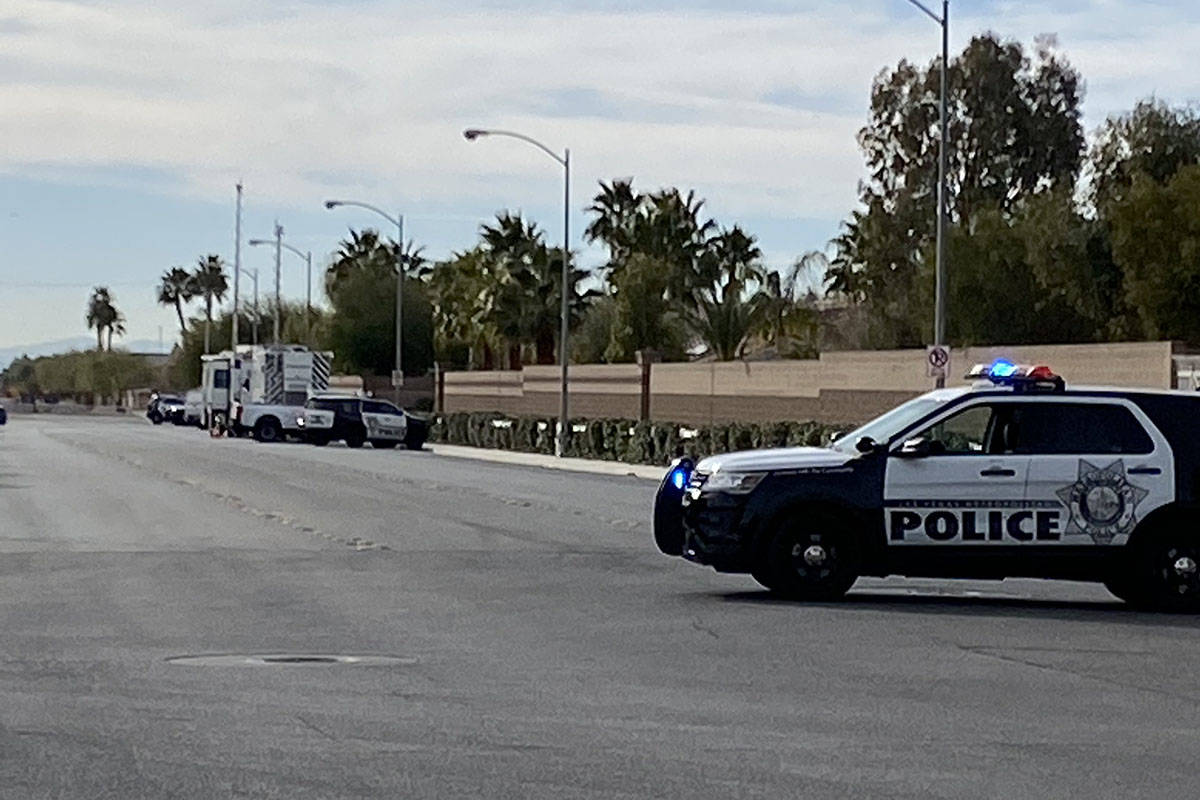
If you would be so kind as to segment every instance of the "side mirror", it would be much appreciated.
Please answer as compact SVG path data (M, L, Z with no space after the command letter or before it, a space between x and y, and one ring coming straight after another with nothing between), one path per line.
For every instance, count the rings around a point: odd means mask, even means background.
M855 442L855 448L859 453L868 454L878 451L879 447L878 443L872 438L868 436L864 436Z
M923 458L931 455L932 449L929 441L923 438L916 438L905 441L902 445L896 452L898 456L906 458Z

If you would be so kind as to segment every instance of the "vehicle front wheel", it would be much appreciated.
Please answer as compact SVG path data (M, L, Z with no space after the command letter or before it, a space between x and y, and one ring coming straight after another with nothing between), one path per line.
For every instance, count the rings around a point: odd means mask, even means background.
M364 445L365 441L363 437L355 435L350 435L345 438L345 443L348 448L356 449L360 448Z
M845 522L830 514L802 514L796 513L783 520L773 536L768 551L770 581L761 581L775 592L791 598L803 600L835 600L841 598L858 578L859 560L858 549Z
M315 446L322 447L328 445L330 441L329 435L319 434L313 434L309 433L306 438L307 442Z
M164 422L162 415L156 412L149 414L149 420L155 425L160 425Z
M1138 548L1136 581L1132 583L1137 593L1131 602L1160 610L1179 612L1200 612L1200 535L1171 532L1164 532L1142 542Z
M279 423L274 419L269 417L259 421L255 426L254 431L254 437L258 442L271 443L281 440L282 430Z

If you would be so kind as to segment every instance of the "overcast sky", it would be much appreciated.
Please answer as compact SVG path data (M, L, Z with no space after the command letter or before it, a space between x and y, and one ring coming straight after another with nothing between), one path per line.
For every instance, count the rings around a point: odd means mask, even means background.
M213 251L233 261L234 184L245 182L245 237L267 237L278 217L290 242L322 262L348 227L377 224L367 212L320 207L329 196L357 199L406 213L410 233L432 258L472 245L478 224L503 208L523 211L544 225L555 243L561 239L561 170L544 154L513 140L463 141L461 129L475 125L516 129L573 152L573 244L590 267L602 258L580 242L584 208L598 180L632 175L645 190L667 184L696 189L721 224L739 223L759 237L769 263L783 265L809 249L822 248L854 204L862 163L853 135L864 122L872 76L903 57L926 63L939 47L937 26L903 0L862 0L857 3L754 0L599 2L399 2L232 0L187 3L6 0L0 12L0 184L0 347L86 334L83 309L91 285L108 284L127 317L128 339L174 339L174 314L154 304L154 284L163 270ZM1056 33L1061 49L1086 78L1088 128L1153 93L1173 103L1200 101L1200 10L1196 1L963 2L952 6L952 50L986 29L1029 44L1037 33ZM262 270L260 292L273 291L273 255L266 247L244 251L244 266ZM285 253L283 294L303 298L303 262Z

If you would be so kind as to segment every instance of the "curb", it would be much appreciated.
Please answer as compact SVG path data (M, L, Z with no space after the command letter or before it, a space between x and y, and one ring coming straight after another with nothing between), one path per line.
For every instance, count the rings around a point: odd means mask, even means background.
M659 481L665 473L666 467L574 458L558 458L546 455L465 446L428 443L425 448L439 456L470 459L495 463L605 475L637 478L647 480Z

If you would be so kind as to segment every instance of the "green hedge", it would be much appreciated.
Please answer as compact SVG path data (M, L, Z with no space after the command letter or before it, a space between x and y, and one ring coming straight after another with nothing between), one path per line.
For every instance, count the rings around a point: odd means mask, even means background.
M847 429L814 422L735 423L694 426L661 422L642 422L626 419L574 420L566 451L567 456L642 464L666 465L674 457L685 455L695 458L737 450L804 445L817 446L825 444L834 432ZM429 441L433 442L536 453L553 454L556 419L507 415L493 412L458 412L434 416L431 420Z

